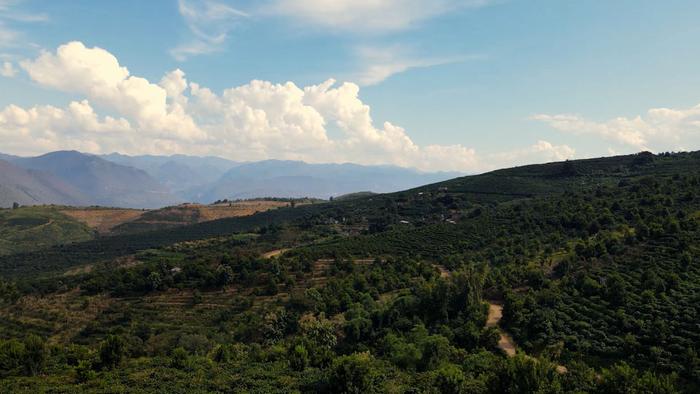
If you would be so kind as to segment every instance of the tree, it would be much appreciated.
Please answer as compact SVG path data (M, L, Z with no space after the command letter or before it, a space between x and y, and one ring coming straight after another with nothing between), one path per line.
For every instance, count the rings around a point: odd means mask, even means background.
M24 355L24 366L27 373L33 376L38 374L42 370L46 360L47 353L44 341L39 337L37 335L31 334L24 341L24 346L25 350Z
M295 370L299 371L303 371L309 364L309 352L303 344L295 345L291 351L289 357L289 362L291 367Z
M273 276L269 276L265 288L265 294L270 296L275 295L279 292L279 287L277 281Z
M171 356L171 366L178 369L182 369L186 367L187 361L189 357L189 353L185 349L181 347L177 347L172 351Z
M384 339L384 352L391 362L401 368L409 370L416 370L419 363L422 357L422 354L420 350L415 344L406 342L406 341L392 333L388 333Z
M563 165L560 172L561 176L568 177L570 177L578 175L578 172L575 166L571 161L567 160L566 160Z
M487 349L495 349L498 345L498 343L500 338L500 334L499 330L495 327L489 327L482 330L479 339L479 344L483 347Z
M640 376L639 372L624 362L620 362L609 369L604 369L601 378L601 382L598 388L598 392L607 394L624 393L648 393L669 394L678 392L675 388L675 375L665 376L659 376L647 371Z
M216 345L211 354L212 360L218 363L228 363L232 361L235 357L233 349L230 345Z
M196 305L202 302L203 298L202 294L201 293L198 289L195 289L192 294L192 304L195 305Z
M219 286L225 286L233 282L234 274L232 268L228 265L219 265L217 268L217 282Z
M181 335L178 341L178 346L183 348L190 353L198 356L206 354L210 347L210 343L208 339L205 335L199 334L185 334Z
M372 327L372 322L369 314L360 303L354 303L345 314L346 322L344 326L344 330L347 336L354 341L360 341L371 333Z
M434 386L443 394L460 394L466 392L466 379L462 370L457 366L453 364L447 364L436 370L434 378Z
M97 376L93 368L92 363L88 360L81 360L75 368L76 381L79 383L83 383L93 379Z
M305 315L300 319L299 324L300 330L304 340L305 345L309 354L311 366L326 366L334 355L333 350L337 343L337 339L333 323L322 316L318 318L311 315Z
M433 370L443 363L449 360L453 348L452 347L448 339L440 335L431 335L424 339L421 344L421 351L422 355L421 366L422 370Z
M120 336L110 335L102 343L100 347L99 354L100 363L103 368L112 368L116 366L121 362L125 355L125 345L124 341Z
M20 206L21 205L17 202L13 202L12 207L13 210L18 209Z
M377 362L369 352L363 352L339 357L334 360L331 370L328 382L335 392L353 394L376 393L380 392L381 374L377 366Z
M23 343L15 339L11 339L9 340L0 340L0 377L6 375L14 374L18 373L22 366L25 355L25 347Z
M695 382L700 382L700 358L694 348L688 348L683 359L685 367L683 371L684 375L688 378L697 381Z
M614 273L608 277L605 285L606 289L606 299L610 302L615 306L623 306L628 302L628 297L627 284L618 273Z
M159 289L162 283L162 281L161 276L156 272L154 271L149 274L147 281L150 290L155 291Z
M515 357L507 359L505 367L500 371L497 380L499 387L494 391L505 393L556 393L561 391L561 386L560 377L551 363L543 359L535 359L520 355L516 355Z

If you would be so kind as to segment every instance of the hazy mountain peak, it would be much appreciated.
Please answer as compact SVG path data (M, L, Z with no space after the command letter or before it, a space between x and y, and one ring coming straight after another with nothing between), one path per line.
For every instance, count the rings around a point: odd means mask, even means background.
M47 203L82 204L131 207L158 207L182 201L173 196L167 188L140 169L122 165L106 160L98 156L83 153L73 150L52 152L34 157L21 157L12 159L12 164L27 170L38 171L42 174L46 174L77 191L82 198L74 199L38 198L32 203Z

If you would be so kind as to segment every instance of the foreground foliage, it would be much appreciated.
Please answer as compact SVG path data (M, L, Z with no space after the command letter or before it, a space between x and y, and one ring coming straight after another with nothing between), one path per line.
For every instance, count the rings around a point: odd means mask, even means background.
M370 195L323 204L281 209L252 216L131 236L106 238L1 258L0 307L0 386L6 391L101 392L160 392L527 393L656 393L697 392L700 388L698 307L700 290L700 157L698 153L655 155L648 154L524 167L465 178L389 195ZM499 336L506 330L517 342L518 355L508 358L498 347ZM495 325L487 323L488 303L503 304L503 319ZM278 249L277 257L264 258L266 252Z

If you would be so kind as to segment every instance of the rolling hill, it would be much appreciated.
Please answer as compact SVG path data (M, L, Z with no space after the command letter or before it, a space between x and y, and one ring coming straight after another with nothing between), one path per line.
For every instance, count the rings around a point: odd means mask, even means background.
M653 155L649 153L519 167L450 180L390 194L372 194L316 204L281 208L252 215L138 234L104 238L0 257L0 317L0 351L43 342L34 335L59 346L48 354L43 377L22 377L21 362L7 356L7 387L64 390L144 390L166 384L175 391L322 392L442 392L509 393L532 392L655 393L698 392L700 381L698 285L700 281L700 152Z
M215 205L184 204L151 210L139 209L92 207L79 207L52 205L21 206L15 209L0 209L0 255L6 255L39 250L46 249L56 245L63 247L73 243L78 243L104 237L119 235L137 238L139 233L163 229L169 229L226 218L247 216L273 209L289 206L291 201L261 200L248 200ZM293 202L299 206L310 202L301 200Z
M57 207L37 206L32 206L9 210L5 209L0 210L0 255L10 254L19 252L47 248L59 244L84 241L94 238L95 232L86 225L62 213Z

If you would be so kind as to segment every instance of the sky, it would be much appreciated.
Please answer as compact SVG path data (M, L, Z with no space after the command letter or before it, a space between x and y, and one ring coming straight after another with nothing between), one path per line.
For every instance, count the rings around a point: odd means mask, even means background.
M238 161L291 159L317 163L338 162L398 165L428 171L456 171L471 173L523 164L647 151L700 150L700 2L689 0L315 0L132 0L110 1L74 0L0 0L0 153L35 155L56 150L71 149L94 153L215 155Z

